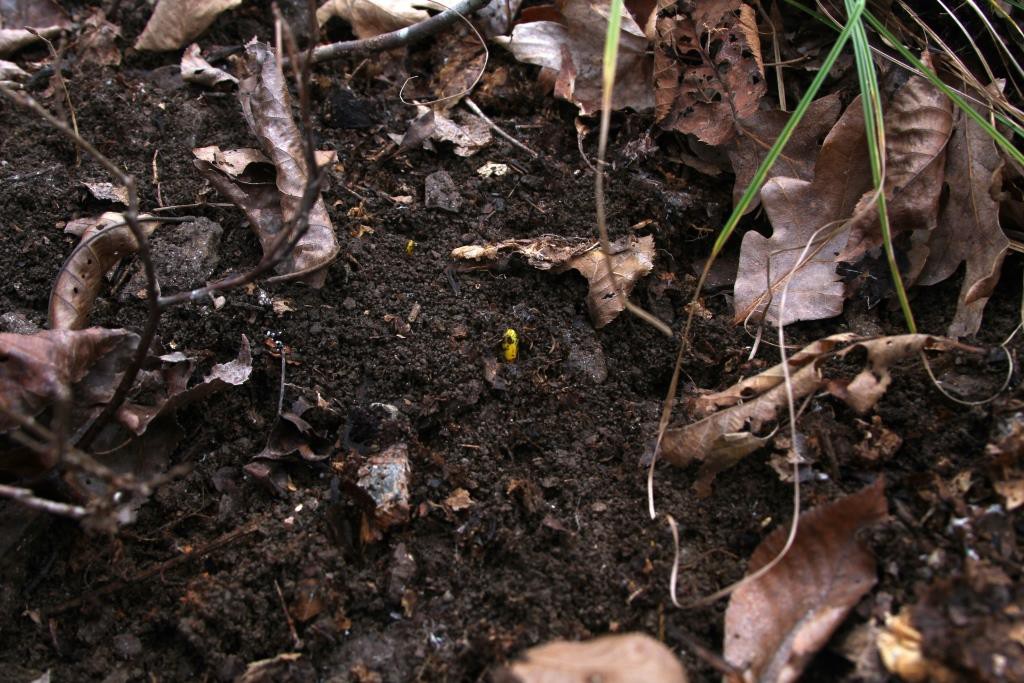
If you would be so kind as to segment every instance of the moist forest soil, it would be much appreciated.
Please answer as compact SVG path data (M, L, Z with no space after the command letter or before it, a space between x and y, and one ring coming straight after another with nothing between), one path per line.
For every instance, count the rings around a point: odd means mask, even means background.
M113 537L83 533L75 524L37 515L28 535L4 556L0 608L0 680L24 681L50 670L54 680L156 681L233 680L250 662L297 650L283 605L291 610L305 663L292 680L475 681L528 646L551 639L640 630L679 648L694 681L717 680L718 675L683 645L685 633L720 652L725 604L681 612L667 595L674 546L665 525L647 519L644 454L650 447L675 357L675 344L629 314L598 331L587 320L585 281L575 271L554 276L512 261L496 271L453 272L447 254L459 245L546 234L594 235L593 174L578 151L573 108L538 87L534 71L495 51L488 69L508 76L486 81L473 97L488 115L542 155L536 161L498 139L473 157L461 158L443 144L436 151L396 149L386 134L403 134L415 111L396 96L403 74L433 74L444 51L427 44L404 56L335 62L316 67L313 121L319 147L339 153L324 195L344 249L321 291L290 283L231 292L224 306L179 306L164 317L161 340L210 364L234 358L244 333L252 343L254 372L248 383L177 414L184 437L170 460L192 471L155 492L135 522ZM984 464L985 447L1016 404L1018 372L998 403L968 408L945 399L916 362L904 364L874 414L904 441L896 454L872 462L857 455L871 423L829 397L814 400L801 427L832 456L804 486L804 508L826 502L884 475L893 520L868 538L879 564L879 583L854 611L841 633L945 586L971 620L1000 611L1013 596L975 592L964 585L968 554L996 564L1019 586L1021 515L1003 511ZM193 146L253 146L235 97L182 84L175 55L144 55L128 49L118 68L68 63L68 85L82 135L138 179L143 209L157 207L154 154L164 205L220 200L190 163ZM0 312L15 311L44 326L50 284L76 241L60 229L66 221L105 210L80 184L109 178L43 122L3 101L0 116ZM732 177L706 178L672 160L670 136L661 137L662 150L636 160L623 153L650 132L650 120L626 113L614 119L608 207L614 235L653 234L658 250L656 271L639 283L633 297L680 330L698 266L730 207ZM680 521L682 547L681 594L703 596L741 577L751 551L772 527L789 522L793 491L770 465L771 447L718 476L710 498L695 496L696 470L657 467L657 506ZM275 418L282 371L277 342L286 346L286 400L323 398L338 415L317 425L340 444L325 463L290 465L291 490L279 497L241 470L263 447ZM361 508L342 485L346 466L384 440L407 442L411 459L413 519L375 542L361 541ZM748 362L752 338L733 323L729 290L707 294L684 368L684 390L721 389L775 361L778 351L768 343ZM235 208L206 206L177 213L207 217L223 226L218 275L256 263L259 245ZM845 317L788 329L794 344L838 331L899 333L901 318L886 302L869 310L853 301ZM1021 274L1018 259L1010 256L976 344L996 346L1018 323ZM255 2L220 18L202 42L228 46L272 37L269 3ZM987 357L962 356L939 363L937 374L968 380L979 397L998 388L1007 366L999 351ZM953 313L959 283L918 291L913 305L923 331L942 333ZM104 291L91 322L108 327L141 328L146 308L132 292ZM463 202L457 214L423 207L424 178L439 169L451 174ZM861 680L834 643L815 658L806 681ZM522 341L518 362L499 364L500 384L485 378L485 359L498 359L504 330L517 329ZM125 36L136 36L146 20L141 7L119 17ZM489 160L510 165L509 175L484 179L475 170ZM337 127L354 106L369 120L367 128ZM469 491L473 504L457 511L444 501L458 489ZM415 306L420 313L404 332L389 316L407 321ZM286 300L291 310L275 312L271 300ZM5 519L27 514L7 505Z

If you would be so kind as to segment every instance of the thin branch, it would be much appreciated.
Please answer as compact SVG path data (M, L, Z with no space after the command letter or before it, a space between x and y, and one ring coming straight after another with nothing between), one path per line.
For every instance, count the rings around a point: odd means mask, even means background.
M516 139L485 115L475 102L471 98L467 97L463 101L471 111L482 120L498 135L514 146L520 149L535 158L537 158L541 155Z
M32 490L24 488L0 484L0 497L11 499L26 507L61 516L77 519L83 519L89 512L85 507L63 503L37 497Z
M488 4L489 0L462 0L458 4L430 18L408 27L362 40L344 41L318 47L313 52L313 63L320 63L340 58L345 55L378 52L406 46L431 36L459 20L460 16L468 15Z

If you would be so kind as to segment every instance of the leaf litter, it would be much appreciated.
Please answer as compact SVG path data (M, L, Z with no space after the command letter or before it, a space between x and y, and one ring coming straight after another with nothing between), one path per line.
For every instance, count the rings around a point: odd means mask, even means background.
M573 268L581 273L589 283L587 303L593 325L599 329L614 320L626 308L622 296L627 298L638 280L654 268L654 241L652 236L637 237L631 236L612 243L609 256L621 293L617 292L608 272L600 245L588 238L574 239L548 235L533 239L509 240L493 244L462 246L452 251L451 257L458 262L474 262L493 267L503 257L514 254L524 257L529 265L540 270L551 270L557 274Z

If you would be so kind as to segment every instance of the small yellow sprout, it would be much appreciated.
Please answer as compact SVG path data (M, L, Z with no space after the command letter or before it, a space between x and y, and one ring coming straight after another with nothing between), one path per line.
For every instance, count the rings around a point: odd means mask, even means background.
M518 356L519 344L518 334L514 329L508 328L504 334L502 344L502 354L506 362L515 362Z
M408 255L412 255L414 251L416 245L415 241L410 239L407 242L405 249Z

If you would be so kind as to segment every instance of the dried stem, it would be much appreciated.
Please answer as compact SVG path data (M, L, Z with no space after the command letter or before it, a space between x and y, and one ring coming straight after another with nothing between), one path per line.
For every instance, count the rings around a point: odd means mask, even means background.
M0 497L8 498L26 507L61 516L77 519L83 519L89 512L85 507L63 503L37 497L32 490L24 488L0 484Z

